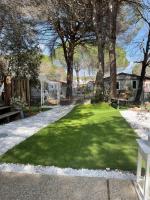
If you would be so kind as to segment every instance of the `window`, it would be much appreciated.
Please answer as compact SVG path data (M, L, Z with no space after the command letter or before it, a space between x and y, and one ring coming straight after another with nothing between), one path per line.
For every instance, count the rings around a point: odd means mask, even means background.
M120 83L121 82L117 81L116 89L119 90L120 88Z
M138 81L134 80L132 82L132 87L133 89L137 89L137 82Z

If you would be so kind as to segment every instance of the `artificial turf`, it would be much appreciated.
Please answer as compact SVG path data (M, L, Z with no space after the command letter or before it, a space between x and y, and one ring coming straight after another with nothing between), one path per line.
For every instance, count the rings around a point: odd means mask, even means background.
M13 148L0 157L0 162L15 163L21 163L26 164L28 163L36 165L47 165L52 166L77 168L100 169L108 168L134 171L136 168L137 148L136 141L136 135L133 130L120 114L119 111L111 107L105 103L90 105L81 105L77 106L65 117L41 130L37 133L23 142Z

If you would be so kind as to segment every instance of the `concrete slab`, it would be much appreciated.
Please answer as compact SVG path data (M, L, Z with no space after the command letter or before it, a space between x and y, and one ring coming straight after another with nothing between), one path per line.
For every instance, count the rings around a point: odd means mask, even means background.
M108 191L109 195L109 199L112 200L138 200L138 197L136 192L135 189L133 182L132 182L128 180L121 180L111 179L108 184L109 192Z
M107 180L99 178L76 177L60 176L35 175L28 174L10 173L0 173L0 200L108 200L107 181Z

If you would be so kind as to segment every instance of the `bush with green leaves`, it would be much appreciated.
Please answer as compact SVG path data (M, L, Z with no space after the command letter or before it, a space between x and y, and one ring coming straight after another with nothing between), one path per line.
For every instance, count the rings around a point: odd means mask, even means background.
M25 107L27 105L25 101L19 96L20 97L12 97L10 103L13 107L17 108L21 108L21 109Z

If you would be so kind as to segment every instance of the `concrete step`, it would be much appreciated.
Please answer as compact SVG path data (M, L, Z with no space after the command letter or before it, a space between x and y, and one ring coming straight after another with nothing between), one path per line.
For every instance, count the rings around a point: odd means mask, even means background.
M108 182L109 194L109 198L107 199L114 200L138 200L138 198L135 188L134 183L130 180L124 180L110 179Z
M6 200L14 199L25 200L29 199L32 200L40 199L45 200L103 200L138 200L132 181L126 180L121 180L113 179L108 180L101 178L78 177L62 176L42 175L14 173L2 172L4 173L0 173L0 194L1 199Z

